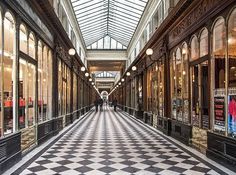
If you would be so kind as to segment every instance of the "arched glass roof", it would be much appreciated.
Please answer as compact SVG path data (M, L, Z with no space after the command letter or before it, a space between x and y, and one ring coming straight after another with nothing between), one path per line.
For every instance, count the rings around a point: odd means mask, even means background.
M72 5L82 33L84 39L87 47L107 36L115 40L119 43L123 45L122 48L127 47L133 35L145 8L148 0L71 0Z
M116 78L114 77L118 74L114 72L110 72L104 71L102 72L97 72L95 75L96 78Z

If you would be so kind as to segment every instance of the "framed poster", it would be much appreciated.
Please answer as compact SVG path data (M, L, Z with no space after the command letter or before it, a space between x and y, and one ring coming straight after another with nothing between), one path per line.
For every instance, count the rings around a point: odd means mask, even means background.
M224 104L225 98L223 97L214 97L214 116L215 118L214 129L218 131L224 132L225 130L225 102Z
M228 98L228 135L232 137L236 137L236 95L229 95Z

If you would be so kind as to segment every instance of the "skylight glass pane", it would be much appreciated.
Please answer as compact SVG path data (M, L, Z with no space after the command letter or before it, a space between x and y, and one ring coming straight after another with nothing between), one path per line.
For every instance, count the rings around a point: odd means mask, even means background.
M104 39L104 49L110 49L110 37L108 36L107 35Z
M97 49L97 42L96 42L92 44L92 49Z
M117 42L113 39L111 37L111 49L116 49L116 44Z
M103 38L99 40L98 43L98 49L103 49Z
M122 49L122 43L121 45L118 41L117 45L117 49Z
M133 35L144 10L148 0L71 0L72 5L74 9L76 17L78 21L86 45L90 46L92 43L95 48L95 41L97 44L96 48L113 49L117 48L119 44L119 48L122 49L127 48L122 46L128 46L129 43ZM104 36L106 36L103 43L103 39L100 39ZM111 36L113 39L109 40Z

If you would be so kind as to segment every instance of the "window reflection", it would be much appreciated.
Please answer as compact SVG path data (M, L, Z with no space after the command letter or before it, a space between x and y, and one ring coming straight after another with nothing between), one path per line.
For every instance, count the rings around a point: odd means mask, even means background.
M202 57L208 54L208 33L207 29L205 29L201 32L200 41L200 57Z
M197 59L198 57L199 59L199 52L198 45L198 41L196 36L195 35L192 39L191 44L191 61L193 61Z
M229 79L229 87L236 87L236 10L234 10L234 11L231 15L228 24L229 24L228 29L228 49L229 67L229 75L228 73Z
M215 60L215 88L224 88L225 86L225 50L226 42L225 44L226 38L226 36L225 23L223 18L221 18L216 21L213 31L213 52Z
M14 94L13 90L14 88L15 66L15 50L14 46L15 42L15 33L14 20L12 15L8 12L5 14L4 23L4 45L3 68L3 76L2 74L4 86L2 87L4 88L1 92L1 96L3 96L3 105L4 109L3 116L3 120L0 120L3 122L4 134L8 134L13 132L13 102ZM2 132L1 135L3 134Z
M25 53L27 54L27 33L26 28L22 23L20 26L20 50Z

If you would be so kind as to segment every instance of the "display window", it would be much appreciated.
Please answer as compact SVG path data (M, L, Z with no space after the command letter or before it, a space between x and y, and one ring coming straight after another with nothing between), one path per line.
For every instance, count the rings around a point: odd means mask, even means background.
M59 59L58 60L58 106L59 110L58 115L64 115L68 113L70 113L71 105L70 99L71 81L71 73L69 67Z
M170 60L170 83L171 95L170 93L171 97L171 115L173 119L174 119L178 118L176 116L176 89L177 89L176 86L176 74L175 59L175 52L172 53L172 58Z
M15 22L13 17L10 12L6 12L5 16L4 17L3 30L4 40L2 45L1 43L1 62L0 60L1 68L1 81L0 79L1 85L0 89L1 93L1 101L0 99L1 106L0 110L1 118L0 122L1 124L1 136L6 135L11 133L16 129L13 127L15 120L13 116L15 112L15 108L13 108L15 96L14 89L16 88L15 85L15 72L16 68L15 49ZM2 47L4 43L4 50L2 50ZM0 38L1 37L2 37L2 32L1 34ZM0 43L2 40L2 38L1 39Z
M228 135L232 137L236 138L236 9L234 9L230 15L228 23L228 60L229 58L228 64L229 62L228 71L228 89L229 87L228 94Z
M182 121L182 114L183 110L182 109L183 105L182 104L182 60L181 51L179 47L176 52L176 81L175 79L176 85L176 110L177 120Z
M214 109L214 119L213 117L214 123L214 131L220 133L224 134L226 130L226 119L225 112L226 108L225 104L226 96L225 98L226 93L225 89L226 85L225 79L226 71L226 49L225 51L226 45L226 31L225 20L221 17L216 20L213 27L213 58L212 63L213 61L212 68L212 73L214 76L213 82L214 96L214 105L213 103Z
M50 120L52 117L52 113L51 115L52 109L52 54L48 47L43 45L41 41L39 41L38 44L38 121L39 123L45 121Z
M189 57L187 43L184 42L184 43L173 52L172 57L170 61L170 76L171 96L172 101L171 105L172 112L172 118L185 123L189 123Z
M164 117L164 66L163 59L161 59L161 63L160 61L158 66L157 73L157 77L158 83L156 84L157 92L157 97L158 101L157 105L158 115L160 117Z
M183 88L182 89L183 107L183 122L185 123L189 123L189 103L190 105L189 100L189 67L188 48L187 43L184 43L182 46L182 78L182 84Z
M152 83L153 85L152 80L152 67L150 67L147 72L147 111L152 111Z
M76 111L78 107L76 106L78 105L77 102L78 101L77 98L77 89L78 91L77 84L78 86L77 78L78 80L76 73L73 73L73 111Z

